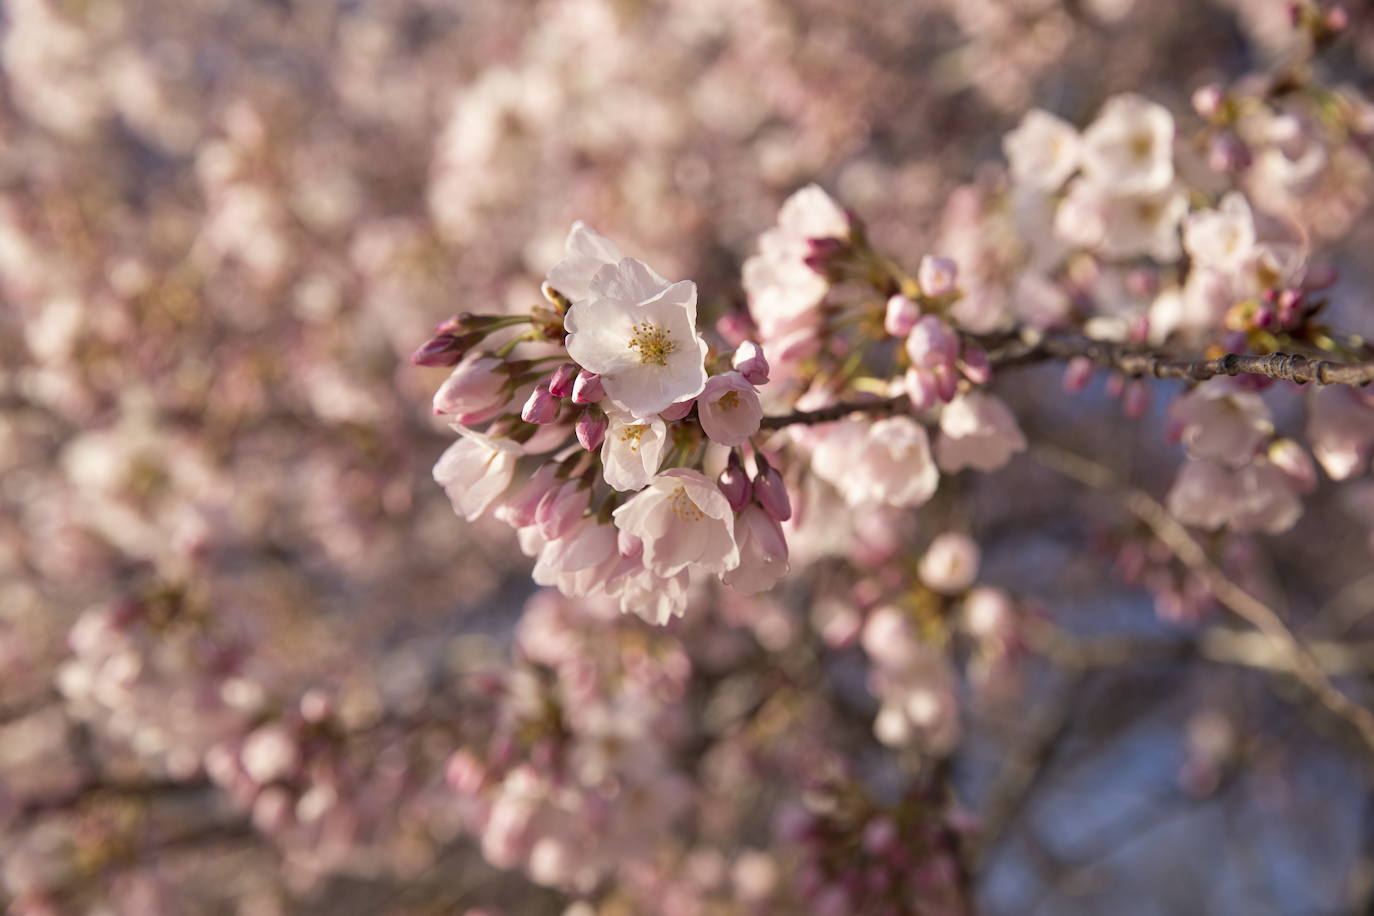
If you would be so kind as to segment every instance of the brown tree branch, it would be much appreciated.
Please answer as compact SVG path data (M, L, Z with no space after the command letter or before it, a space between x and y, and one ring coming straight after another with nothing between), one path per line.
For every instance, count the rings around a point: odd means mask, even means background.
M1084 357L1100 367L1135 377L1203 381L1220 376L1252 375L1301 384L1364 386L1374 382L1374 362L1335 362L1286 353L1259 355L1229 353L1215 358L1179 359L1115 342L1100 340L1077 334L1039 331L1026 327L1010 333L970 338L987 351L991 365L997 369ZM905 397L844 402L813 411L798 411L763 418L762 428L771 430L799 424L811 425L836 421L854 413L887 414L903 410L909 403Z
M1327 711L1353 728L1369 751L1374 752L1374 714L1335 687L1312 650L1291 630L1278 613L1235 583L1215 564L1204 549L1184 526L1170 515L1163 505L1144 492L1118 484L1110 469L1061 448L1041 444L1033 447L1032 454L1046 467L1090 487L1118 493L1129 511L1146 524L1163 544L1206 585L1218 602L1253 626L1273 644L1274 651L1297 681L1304 686Z

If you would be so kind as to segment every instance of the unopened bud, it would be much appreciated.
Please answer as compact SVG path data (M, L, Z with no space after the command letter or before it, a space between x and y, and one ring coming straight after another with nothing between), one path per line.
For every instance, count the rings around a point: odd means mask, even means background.
M594 451L600 447L603 441L608 427L608 421L606 415L599 410L586 410L578 420L575 429L576 437L583 448L589 451Z
M770 367L768 362L760 345L753 341L743 341L737 348L732 361L733 367L751 384L758 386L768 383Z
M942 298L953 294L956 290L958 271L958 264L949 258L926 255L922 259L918 268L917 279L923 293L931 298Z
M792 512L790 500L785 483L776 469L772 468L760 453L758 457L760 468L753 480L754 497L762 508L777 521L785 521L791 518Z
M1123 396L1122 407L1124 415L1128 418L1134 420L1143 416L1149 406L1150 398L1150 392L1148 387L1142 380L1134 379L1127 384Z
M803 259L804 263L814 271L824 276L828 276L833 273L836 260L849 250L849 243L845 240L838 238L813 238L808 240L808 253Z
M574 404L584 405L599 402L605 394L599 375L581 369L575 380L572 392L572 400Z
M730 462L726 468L720 475L717 481L719 487L734 511L739 512L750 502L753 495L753 487L743 467L740 463L736 453L732 452Z
M409 359L413 365L425 367L450 367L456 365L470 349L482 340L484 335L474 332L466 334L458 335L446 333L437 334L412 353Z
M888 334L897 337L906 337L914 327L921 316L921 311L919 305L911 299L903 295L898 294L891 297L887 302L884 320L884 327Z
M551 395L547 385L541 383L530 395L521 412L521 416L527 423L538 424L546 424L551 422L556 418L558 411L558 400Z
M564 364L559 366L549 378L548 386L550 394L559 399L565 398L572 394L574 383L579 370L577 366L570 364Z
M975 384L982 385L988 383L992 376L992 368L986 352L981 347L968 346L963 349L960 367L965 377Z

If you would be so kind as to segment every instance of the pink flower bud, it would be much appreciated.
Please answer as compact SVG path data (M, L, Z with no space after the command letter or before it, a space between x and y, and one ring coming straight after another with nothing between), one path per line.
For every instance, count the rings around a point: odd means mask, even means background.
M1266 330L1274 327L1277 322L1277 315L1274 309L1268 305L1261 305L1255 312L1252 318L1252 323L1255 328L1262 330Z
M1298 443L1292 439L1285 438L1274 441L1270 446L1268 453L1269 460L1291 480L1298 491L1302 493L1310 493L1316 488L1317 478L1314 463L1308 452Z
M565 398L572 394L575 380L579 370L574 364L563 364L558 367L548 380L548 391L556 398Z
M434 395L433 406L436 414L453 414L458 422L467 425L489 419L499 413L506 401L504 389L507 379L502 361L493 357L480 355L474 351L464 357Z
M945 322L933 315L926 315L919 319L908 336L906 342L906 350L913 365L917 367L932 368L940 364L953 365L959 355L959 341L957 336Z
M692 398L672 404L667 408L660 412L659 416L666 422L671 422L682 419L690 413L695 404L696 399Z
M905 373L904 380L906 390L913 409L917 411L924 411L935 405L939 400L934 378L931 373L915 368L911 368Z
M1337 5L1329 9L1326 14L1324 23L1326 28L1329 32L1336 33L1344 31L1349 25L1350 20L1348 11L1342 6Z
M583 448L589 451L594 451L600 447L604 439L608 426L608 420L605 414L597 410L588 410L579 417L576 426L576 437Z
M442 333L433 337L411 354L410 361L413 365L425 367L449 367L457 364L471 347L475 345L483 339L483 335L476 333L461 335Z
M884 327L888 334L897 337L906 337L911 331L921 316L920 306L914 300L899 294L891 297L887 302L884 320Z
M981 385L986 384L992 379L992 369L986 351L978 347L965 347L962 357L961 369L965 377L975 384Z
M931 370L936 392L940 400L947 403L953 399L957 393L958 376L952 365L945 364L936 366Z
M526 422L534 424L546 424L552 422L558 414L558 401L550 392L546 384L542 383L533 390L522 410L521 416Z
M770 366L760 345L752 341L745 341L739 344L732 361L734 367L750 383L757 386L768 383Z
M445 780L449 786L461 795L470 796L476 795L481 789L487 778L485 765L470 751L464 748L454 753L448 761L445 772Z
M765 461L760 453L759 458L760 468L753 480L754 494L756 500L772 518L778 521L785 521L790 519L792 513L790 501L786 486L780 474Z
M750 502L753 494L753 486L734 452L727 467L720 475L717 481L719 487L734 511L739 512Z
M923 293L931 298L942 298L953 294L956 290L958 271L957 263L948 258L925 255L922 259L918 268L917 279Z
M572 400L574 404L584 405L595 403L601 400L605 396L604 388L597 374L582 370L578 374L575 380L572 392Z
M804 263L815 272L824 276L829 276L833 271L837 260L849 250L849 244L846 240L838 238L813 238L808 240L808 253L803 259Z

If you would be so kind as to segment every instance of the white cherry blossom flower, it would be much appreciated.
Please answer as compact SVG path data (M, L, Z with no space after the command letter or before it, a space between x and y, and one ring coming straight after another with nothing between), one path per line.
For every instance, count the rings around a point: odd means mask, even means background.
M613 241L598 234L580 219L573 224L565 244L565 257L548 270L547 283L573 303L589 297L592 279L602 267L619 263L622 258L619 248Z
M1374 446L1374 405L1360 393L1342 386L1318 387L1310 397L1307 433L1315 457L1332 480L1345 480L1367 469Z
M697 293L695 284L685 280L670 285L640 261L628 257L615 264L601 267L590 282L588 298L574 303L565 317L566 345L569 355L585 369L597 373L610 401L638 418L652 416L676 402L700 395L706 381L704 359L708 345L696 332Z
M1295 482L1279 468L1266 462L1257 462L1234 469L1212 461L1189 461L1184 464L1166 498L1166 505L1170 513L1182 523L1209 530L1226 527L1236 531L1260 531L1275 535L1290 528L1301 515L1302 505Z
M1013 415L1002 401L986 393L975 391L963 395L944 407L940 419L940 432L935 448L939 468L950 474L968 466L986 472L1001 468L1013 454L1025 450L1027 443Z
M882 504L905 507L921 505L929 499L938 486L939 472L931 458L929 439L925 429L911 417L895 416L872 422L865 420L849 420L817 429L822 437L812 456L812 468L819 477L835 486L850 506L868 506Z
M736 370L710 377L697 401L698 416L703 430L711 440L725 446L738 446L749 440L760 429L763 413L757 390Z
M522 450L518 444L509 440L493 438L465 428L454 427L463 436L445 451L433 468L433 477L444 489L457 512L469 521L477 519L509 486Z
M1187 211L1187 199L1181 190L1172 186L1146 193L1121 195L1081 178L1073 181L1055 216L1054 232L1063 242L1099 251L1110 257L1128 257L1148 255L1162 262L1175 261L1180 255L1179 225Z
M1090 181L1111 195L1136 195L1161 191L1172 183L1174 175L1173 156L1174 121L1167 109L1141 96L1129 93L1111 97L1103 106L1095 120L1083 133L1082 155L1083 173Z
M655 477L644 490L614 511L613 516L619 530L643 540L643 565L659 576L669 577L691 566L721 575L739 565L740 555L733 534L734 514L720 489L700 472L676 467Z
M918 570L921 581L928 587L939 593L951 595L960 593L972 585L977 573L981 553L976 543L968 536L955 532L946 532L937 536L931 543L919 563Z
M1240 269L1255 251L1256 231L1252 210L1242 194L1232 191L1223 198L1218 208L1198 211L1191 214L1185 220L1183 234L1184 247L1196 264L1231 271Z
M1011 174L1018 185L1038 190L1052 191L1060 187L1078 167L1080 155L1080 139L1076 130L1067 122L1050 113L1040 109L1033 109L1026 114L1016 129L1007 134L1003 140L1003 150L1009 162Z
M666 441L666 423L658 416L637 419L625 412L613 409L607 412L609 423L601 449L603 475L608 485L619 491L641 490L658 471Z

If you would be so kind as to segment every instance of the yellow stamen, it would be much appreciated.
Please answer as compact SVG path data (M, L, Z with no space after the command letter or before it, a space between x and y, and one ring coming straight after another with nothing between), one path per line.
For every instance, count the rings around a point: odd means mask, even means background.
M675 351L677 344L671 339L672 331L646 321L637 323L632 328L633 333L627 345L630 350L638 350L641 363L666 366L668 355Z
M672 512L680 520L690 522L700 521L705 518L705 514L691 499L687 494L684 487L678 486L669 497L668 501Z

